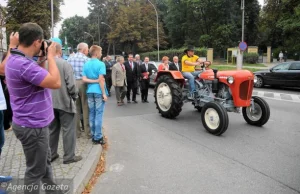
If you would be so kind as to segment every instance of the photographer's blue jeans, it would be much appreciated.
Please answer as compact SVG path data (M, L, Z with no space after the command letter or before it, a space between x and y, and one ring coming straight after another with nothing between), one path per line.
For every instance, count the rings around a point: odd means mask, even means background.
M193 77L198 76L199 76L201 72L202 71L196 71L194 72L182 72L183 77L187 79L188 79L189 83L190 92L191 92L195 91L195 78Z
M87 94L88 99L89 115L89 121L92 138L97 141L103 137L102 130L103 116L105 105L105 101L103 101L103 99L102 94L88 93L90 94Z
M5 139L4 132L4 128L3 124L4 120L4 115L2 110L0 110L0 156L2 152L2 148L4 145Z

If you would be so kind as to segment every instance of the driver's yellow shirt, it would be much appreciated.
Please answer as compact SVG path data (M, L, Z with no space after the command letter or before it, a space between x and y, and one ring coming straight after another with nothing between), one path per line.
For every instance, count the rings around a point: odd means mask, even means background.
M184 55L182 58L182 72L194 72L195 70L195 66L191 66L186 64L185 61L195 62L200 58L196 55L191 56L193 57L189 57L188 55Z

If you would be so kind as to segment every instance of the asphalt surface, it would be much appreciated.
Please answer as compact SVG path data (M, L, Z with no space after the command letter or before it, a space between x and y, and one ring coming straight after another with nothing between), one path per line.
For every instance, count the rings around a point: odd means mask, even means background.
M183 110L178 118L174 120L169 120L161 117L157 112L152 95L150 95L149 104L127 104L122 107L117 107L115 97L110 97L105 110L105 119L104 123L107 128L106 134L109 140L109 148L106 159L106 171L99 179L93 191L96 194L101 193L108 194L121 193L127 194L170 193L174 194L189 193L193 194L204 193L228 193L233 194L256 193L260 194L273 193L287 194L294 193L300 193L300 120L300 103L291 101L266 98L271 108L271 116L269 122L263 127L256 127L248 125L240 114L229 113L230 124L228 129L222 136L217 137L207 133L201 123L200 114L189 104L185 104ZM268 88L254 90L299 95L299 90L280 90Z

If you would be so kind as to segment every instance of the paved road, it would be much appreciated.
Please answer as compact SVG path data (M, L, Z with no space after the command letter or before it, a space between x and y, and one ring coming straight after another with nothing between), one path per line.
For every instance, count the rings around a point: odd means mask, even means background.
M247 193L251 194L280 193L288 194L300 193L300 118L300 104L292 101L266 98L271 108L271 117L269 122L262 128L253 127L246 124L241 115L232 113L229 114L230 123L229 128L222 136L218 137L208 134L204 129L201 122L199 113L195 111L191 105L185 103L184 110L176 120L167 120L158 115L154 103L154 99L150 98L150 104L130 104L123 107L117 107L114 98L111 98L105 110L105 124L108 128L107 134L109 138L110 147L107 154L107 161L106 172L102 175L93 191L94 194L102 193L106 194L123 193L127 194L178 193L227 193L234 194ZM262 91L284 93L284 90L258 89ZM292 91L291 94L296 95L298 91Z

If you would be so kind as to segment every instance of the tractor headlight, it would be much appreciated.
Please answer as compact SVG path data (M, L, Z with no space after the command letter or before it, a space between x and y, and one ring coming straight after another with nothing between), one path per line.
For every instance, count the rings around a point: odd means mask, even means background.
M234 78L231 76L227 78L227 82L230 84L233 84L234 82Z
M257 76L255 74L254 79L254 83L258 82L257 81Z

